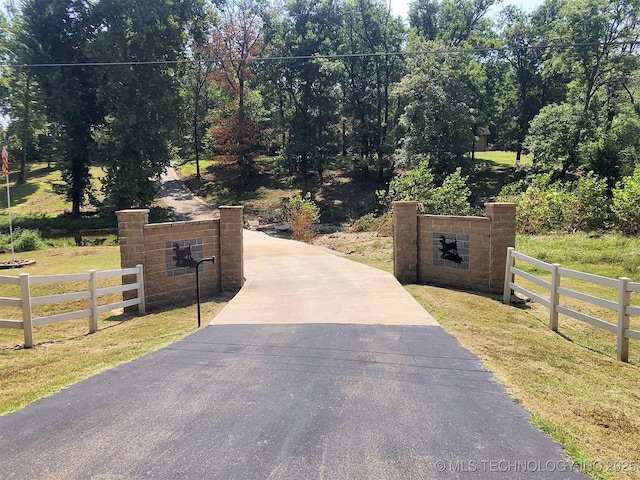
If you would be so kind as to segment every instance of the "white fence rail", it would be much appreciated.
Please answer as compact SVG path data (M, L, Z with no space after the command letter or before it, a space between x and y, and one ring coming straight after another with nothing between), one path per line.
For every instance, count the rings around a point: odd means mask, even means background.
M558 327L558 314L563 314L575 319L608 331L617 336L617 360L628 362L629 352L629 339L635 339L640 340L640 331L630 329L630 316L640 316L640 307L631 305L631 293L640 291L640 283L631 282L629 278L624 277L617 279L600 276L563 268L558 264L549 264L515 251L514 247L509 247L507 256L503 303L510 304L512 292L518 292L530 299L536 301L549 309L549 328L557 332ZM612 301L560 286L562 276L615 289L619 292L617 301ZM617 325L560 305L560 296L567 297L608 309L617 313ZM547 281L515 267L516 260L529 264L550 273L551 280ZM548 293L548 298L533 292L516 283L516 275L545 289Z
M137 305L139 314L145 314L143 266L138 264L135 268L101 271L91 270L86 273L54 275L30 276L27 272L16 276L0 276L0 284L20 286L20 298L12 298L0 297L0 306L22 308L22 320L12 320L0 319L0 328L15 328L24 330L24 343L26 348L33 347L33 328L48 324L89 317L89 332L94 334L97 330L98 314L120 308L124 308ZM69 293L40 296L31 296L31 285L58 283L87 282L88 286L87 290ZM32 307L80 300L87 300L87 305L85 309L42 317L32 318ZM103 288L98 288L98 279L123 276L126 275L136 275L136 283ZM133 290L137 291L137 298L99 306L98 301L99 297Z

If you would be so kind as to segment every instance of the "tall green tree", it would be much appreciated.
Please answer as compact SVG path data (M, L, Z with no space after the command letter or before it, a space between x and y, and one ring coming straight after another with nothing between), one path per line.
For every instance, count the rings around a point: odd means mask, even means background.
M504 48L501 52L501 56L508 64L509 82L514 88L514 101L508 102L505 106L509 112L502 118L514 120L511 125L502 125L501 137L502 142L516 151L516 165L520 164L523 143L529 128L531 120L537 115L543 105L544 100L542 74L543 57L544 51L538 48L528 48L540 44L541 36L538 30L533 24L529 15L522 10L514 6L508 6L501 12L500 21L502 27L500 39Z
M106 164L106 174L103 184L106 201L116 208L124 208L149 205L155 196L157 181L172 159L173 132L179 131L183 107L175 62L184 58L187 41L187 27L191 24L192 16L201 14L201 3L194 0L173 1L169 0L101 0L94 12L94 22L97 33L92 49L94 57L113 64L96 69L100 85L99 98L105 113L99 136L102 156Z
M490 35L490 22L487 16L490 7L495 4L497 0L415 0L409 4L409 19L410 25L419 36L428 41L437 40L449 46L458 46L464 43L475 45L483 44Z
M428 41L432 41L436 39L439 31L439 23L438 12L439 4L438 0L415 0L409 3L408 13L409 23L410 27L414 29L418 35Z
M96 84L93 69L85 64L92 59L87 52L95 38L95 30L91 20L93 4L82 0L24 0L17 39L22 46L19 53L20 62L29 65L41 65L31 70L41 89L44 103L51 119L58 124L62 134L60 143L62 176L66 186L66 194L72 205L72 215L76 217L80 215L81 206L91 198L90 166L93 142L92 133L101 118L101 111L98 104Z
M404 58L395 55L385 56L384 52L400 52L407 36L401 19L392 16L384 2L376 0L353 0L346 3L345 13L343 54L351 55L344 59L345 75L344 85L345 95L343 109L346 115L352 119L354 139L357 146L359 156L367 174L369 165L377 165L378 181L382 181L385 169L393 170L392 156L396 145L392 134L398 120L398 112L397 101L392 94L393 86L401 80L404 69ZM360 55L364 53L383 54L381 55Z
M441 53L445 47L440 43L419 40L411 47L425 54L413 56L408 60L408 73L402 80L398 88L398 92L405 108L400 120L405 132L403 148L405 160L409 166L415 166L427 156L435 174L442 175L453 173L463 162L463 158L471 149L474 138L474 129L477 123L473 109L477 98L477 92L482 89L482 79L477 77L478 65L468 53ZM430 50L440 53L428 53Z
M288 166L300 176L303 192L307 192L309 188L309 173L314 169L321 173L334 150L336 141L334 128L337 122L337 81L340 72L336 63L327 59L314 57L336 53L336 42L342 21L336 3L329 0L293 0L286 4L284 15L269 17L265 26L268 40L266 53L284 58L278 68L280 86L284 95L283 99L290 107L282 109L287 132L287 141L282 154Z
M549 36L552 41L575 45L571 48L551 49L544 66L547 71L564 75L568 80L566 101L573 106L572 111L580 113L576 127L564 131L572 138L563 138L561 144L569 145L568 152L554 174L554 178L562 178L568 173L588 164L608 176L619 170L619 156L611 132L614 120L619 111L618 105L626 81L638 67L635 42L640 24L640 2L636 0L568 0L562 1L547 2L557 11L557 19L552 23ZM537 121L539 131L543 122L556 123L548 114ZM542 144L535 139L530 139L529 144ZM615 184L615 178L609 178L609 185Z
M214 59L208 49L209 42L214 29L217 24L217 17L212 5L205 3L202 16L194 16L192 30L187 48L187 56L190 61L186 62L180 72L180 76L187 106L187 124L185 136L189 143L185 150L190 151L196 165L196 177L201 178L200 163L201 156L204 146L203 141L210 126L208 118L211 109L215 103L215 85L211 78L211 74L215 65Z

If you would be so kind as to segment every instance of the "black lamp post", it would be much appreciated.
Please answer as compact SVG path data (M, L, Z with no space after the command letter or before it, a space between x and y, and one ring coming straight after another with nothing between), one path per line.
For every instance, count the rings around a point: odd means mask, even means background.
M201 263L208 261L215 263L215 257L208 258L204 258L197 261L196 266L196 279L197 301L197 313L198 329L201 325L201 317L200 298L199 275L199 267Z

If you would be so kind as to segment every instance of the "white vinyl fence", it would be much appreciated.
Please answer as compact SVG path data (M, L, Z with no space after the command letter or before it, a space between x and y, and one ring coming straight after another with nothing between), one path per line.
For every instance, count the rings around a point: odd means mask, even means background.
M626 277L615 279L562 268L559 264L549 264L515 251L514 247L509 247L507 257L503 302L508 305L511 301L512 291L518 292L530 299L545 306L549 309L549 328L556 332L558 328L558 314L563 314L575 319L608 331L617 336L617 360L628 362L629 353L629 339L640 340L640 331L630 329L630 316L640 316L640 307L631 305L631 294L640 292L640 283L632 282ZM562 276L617 289L618 293L618 301L612 301L560 286ZM611 310L617 313L617 324L611 323L560 305L560 299L562 295ZM550 282L515 267L515 260L521 261L550 273L551 277ZM516 275L545 289L548 293L548 298L535 293L516 283Z
M23 329L25 347L30 349L33 345L33 328L48 324L88 317L89 321L89 332L94 334L97 330L98 314L116 309L138 305L138 310L141 315L145 313L143 269L142 265L138 265L134 268L103 271L90 270L86 273L53 275L31 276L26 272L17 276L0 276L0 284L20 286L21 298L10 298L0 297L0 306L22 308L22 320L10 320L0 319L0 328L14 328ZM31 296L31 285L86 281L89 289L78 292L40 296ZM81 310L36 318L32 318L32 307L63 302L77 301L87 300L87 307ZM98 297L132 290L137 290L137 298L104 305L98 305ZM98 279L123 276L125 275L136 275L136 283L119 285L103 288L98 288Z

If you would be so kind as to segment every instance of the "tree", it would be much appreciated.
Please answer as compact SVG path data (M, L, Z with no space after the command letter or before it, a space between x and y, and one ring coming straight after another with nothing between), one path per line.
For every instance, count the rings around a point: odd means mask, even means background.
M477 74L477 66L469 54L459 53L448 54L442 53L425 54L412 57L408 60L408 73L402 80L398 88L399 99L405 107L399 122L406 132L404 139L403 148L410 167L425 156L430 157L431 168L438 175L452 173L456 167L461 165L463 158L469 151L474 140L474 130L476 123L472 110L478 85L473 84L479 80L474 77L474 70ZM435 42L426 43L419 41L413 48L419 51L441 50L445 47Z
M187 48L189 59L181 73L182 84L189 98L187 102L189 111L188 116L192 152L196 167L196 178L201 178L200 165L200 158L203 147L203 140L210 125L207 119L214 95L215 94L211 77L211 73L215 64L207 46L212 32L212 26L217 20L214 12L205 6L204 12L200 21L194 21L194 28Z
M456 46L466 43L474 45L480 45L484 43L484 39L490 35L490 22L486 17L488 11L491 6L496 3L496 0L442 0L438 10L440 19L438 23L441 27L438 37L441 41L452 46Z
M511 81L515 89L515 101L509 104L511 112L511 117L515 119L513 138L513 146L516 152L516 165L520 164L522 146L532 120L542 107L543 97L542 73L543 51L529 46L539 44L541 36L531 21L531 18L520 9L513 6L507 6L501 13L500 22L503 26L501 33L501 41L505 47L511 47L501 51L501 56L507 61Z
M102 0L94 13L95 28L98 33L92 47L93 57L117 64L96 68L101 87L99 97L105 112L103 123L97 135L100 140L101 155L107 165L103 186L107 202L118 209L149 205L155 196L156 182L172 158L172 132L179 131L183 108L176 68L173 62L183 58L187 39L187 29L194 16L201 15L201 3L195 0L179 2L150 0Z
M575 150L574 138L580 138L584 117L582 111L578 106L568 103L545 106L531 123L530 130L525 142L525 148L533 154L535 164L543 167L547 170L556 170L563 171L562 175L571 168L575 167L578 156Z
M549 61L549 67L561 71L569 69L575 80L570 86L570 93L576 101L581 103L584 112L588 111L594 97L599 90L612 80L617 66L622 66L621 59L635 50L635 43L618 43L636 40L640 17L639 1L635 0L572 0L565 3L559 13L559 17L554 26L553 35L557 41L578 44L575 48L557 50Z
M52 3L48 0L26 0L23 5L20 30L17 38L24 47L20 52L20 61L25 64L52 65L33 69L33 74L40 86L49 115L58 125L63 134L60 149L62 153L62 176L66 186L66 196L72 203L72 216L80 217L80 208L91 197L91 187L89 167L93 142L92 135L93 129L101 117L97 97L95 80L92 69L85 64L90 58L86 51L93 41L95 32L90 20L93 5L82 0L61 0Z
M397 103L392 96L392 87L400 81L404 68L403 60L398 56L386 56L382 55L362 56L357 54L368 52L400 52L405 39L405 30L401 20L392 16L384 4L375 0L355 0L347 3L346 10L344 53L353 55L344 59L346 78L344 82L345 99L344 112L354 120L354 134L361 161L364 165L366 178L369 165L377 164L378 170L378 181L382 181L385 168L392 170L393 166L391 156L395 149L395 143L391 133L397 124Z
M439 4L437 0L415 0L409 3L408 15L410 27L414 29L424 39L428 41L434 41L438 34L439 21L438 16L438 10Z
M182 80L189 96L191 141L193 156L196 166L196 177L201 178L200 161L203 139L206 135L206 131L210 128L210 124L207 120L213 97L211 81L211 74L214 64L204 48L200 47L196 47L193 51L191 61L183 71Z
M635 41L640 20L640 6L638 0L620 0L613 2L605 0L572 0L563 2L551 2L557 12L557 17L551 26L550 40L562 43L575 44L572 48L550 50L544 67L548 72L563 75L568 79L567 102L572 104L572 118L578 122L575 128L563 128L563 132L572 138L556 138L566 149L567 154L554 177L561 178L567 173L590 162L592 167L609 177L609 186L614 184L617 176L619 156L610 132L619 109L620 94L638 63L637 58L632 54L636 48ZM574 117L580 111L579 118Z
M409 17L410 25L418 35L427 41L437 40L449 46L458 46L464 43L469 43L475 45L481 44L490 34L489 27L491 22L486 19L487 12L496 0L415 0L409 4Z
M320 57L336 52L336 42L342 22L335 4L329 0L316 1L310 0L294 0L286 5L286 13L279 18L271 16L267 21L268 54L286 59L277 65L278 77L276 81L283 95L283 100L287 105L281 109L287 133L287 142L282 152L283 159L288 167L301 177L303 194L309 190L309 174L314 168L321 173L335 146L335 133L332 128L337 123L337 80L340 72L335 62Z
M226 151L236 157L245 179L251 176L253 168L253 157L259 138L257 124L247 107L247 99L250 83L255 76L251 69L251 58L259 56L263 44L262 23L262 4L256 0L229 0L219 7L220 27L214 31L209 48L210 55L218 61L213 73L221 88L229 92L235 105L233 114L219 119L220 125L213 132L214 141Z

